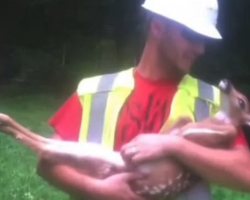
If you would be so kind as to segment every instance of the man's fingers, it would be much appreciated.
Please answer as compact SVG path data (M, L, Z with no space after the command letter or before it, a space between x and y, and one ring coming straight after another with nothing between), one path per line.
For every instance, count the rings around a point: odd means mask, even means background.
M136 194L132 191L129 193L129 199L134 200L146 200L144 198Z
M138 153L138 148L136 147L131 147L129 148L128 148L123 152L123 156L126 157L131 157L137 153Z
M124 147L123 151L121 153L122 158L124 159L125 163L130 164L131 164L131 158L133 158L138 152L138 151L137 147L133 146L126 146L128 147Z
M138 173L122 173L124 174L120 174L121 178L127 182L132 181L136 179L139 179L143 177L145 175Z
M123 153L128 149L134 146L133 142L129 142L131 143L128 143L122 146L120 151Z
M129 142L130 143L124 144L121 148L121 152L125 151L125 150L130 148L134 146L135 146L136 142L137 143L139 136L136 136L136 137Z
M133 165L137 165L143 162L152 160L157 159L158 159L158 157L153 155L149 153L139 153L137 154L131 158L131 162Z
M149 159L148 156L142 154L139 154L135 155L135 156L131 158L131 163L136 165L139 164L144 161L148 159Z

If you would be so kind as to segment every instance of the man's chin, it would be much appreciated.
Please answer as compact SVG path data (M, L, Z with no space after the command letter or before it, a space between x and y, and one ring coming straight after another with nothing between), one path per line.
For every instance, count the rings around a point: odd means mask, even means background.
M191 64L187 64L189 65L186 64L185 65L181 65L179 68L183 74L188 74L190 72L191 68Z

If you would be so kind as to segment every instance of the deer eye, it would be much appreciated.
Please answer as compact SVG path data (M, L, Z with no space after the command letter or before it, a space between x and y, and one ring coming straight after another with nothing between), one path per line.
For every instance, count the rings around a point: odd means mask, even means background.
M245 103L242 99L238 98L238 102L241 109L245 109Z

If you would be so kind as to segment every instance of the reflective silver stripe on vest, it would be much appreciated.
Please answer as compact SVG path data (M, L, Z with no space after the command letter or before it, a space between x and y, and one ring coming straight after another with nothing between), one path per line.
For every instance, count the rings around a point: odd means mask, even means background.
M105 111L107 103L109 92L112 88L114 82L118 74L119 73L113 73L115 74L110 74L102 76L99 81L97 89L97 93L93 94L92 98L92 102L90 110L89 128L88 130L87 141L90 142L101 143L102 141L102 134L104 125ZM206 101L203 100L198 98L195 102L195 117L196 121L199 121L203 119L208 117L210 114L210 108ZM212 101L213 101L214 97L213 90L212 86L200 80L198 82L198 86L199 96L204 99L208 99Z
M202 98L202 99L197 98L195 102L195 119L196 121L200 121L210 116L210 108L206 101L204 100L203 99L207 99L213 101L214 99L214 95L212 86L200 80L198 80L198 85L199 97Z
M92 98L92 102L90 110L89 126L88 130L87 141L90 142L97 143L101 143L102 141L102 134L104 125L105 111L108 99L109 92L112 88L114 81L118 74L119 73L116 73L112 74L104 75L100 78L97 89L97 93L93 94Z

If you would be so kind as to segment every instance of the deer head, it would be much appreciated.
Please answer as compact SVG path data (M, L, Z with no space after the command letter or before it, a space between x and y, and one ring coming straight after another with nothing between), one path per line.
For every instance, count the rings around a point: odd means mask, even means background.
M237 90L235 88L232 83L228 80L224 79L220 81L219 86L220 91L221 89L222 94L222 98L221 102L222 106L222 111L226 113L232 123L233 122L235 126L245 125L249 125L250 127L250 107L248 99L241 93Z

